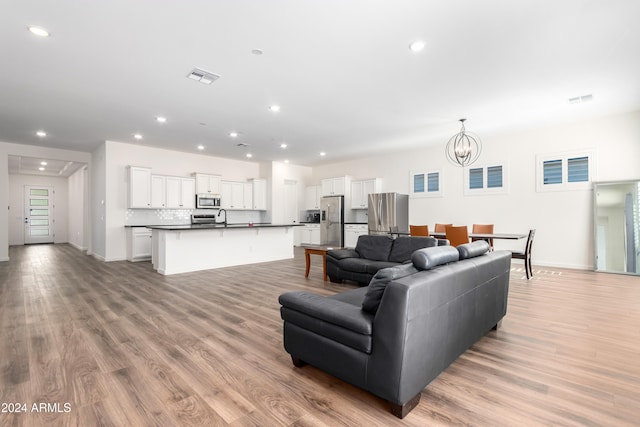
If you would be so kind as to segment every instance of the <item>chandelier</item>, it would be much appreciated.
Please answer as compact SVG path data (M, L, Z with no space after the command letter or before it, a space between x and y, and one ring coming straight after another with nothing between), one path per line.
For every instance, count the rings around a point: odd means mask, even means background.
M446 148L446 153L448 160L454 164L464 167L470 165L476 161L482 150L481 142L478 136L466 131L464 124L466 120L465 118L459 120L462 124L460 132L451 137L448 142Z

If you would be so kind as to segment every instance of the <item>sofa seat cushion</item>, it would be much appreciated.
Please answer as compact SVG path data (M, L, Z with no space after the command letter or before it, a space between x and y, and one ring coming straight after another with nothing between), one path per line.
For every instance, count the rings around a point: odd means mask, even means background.
M370 354L372 350L372 335L373 315L362 311L360 306L334 299L301 291L283 293L279 298L281 305L281 317L285 321L365 353Z
M460 260L459 259L459 254L457 249L452 246L437 246L418 250L413 253L411 257L412 262L415 267L420 270L428 270L437 266Z
M381 261L387 261L394 241L389 237L377 235L364 235L359 236L355 250L356 250L361 258L370 260Z
M394 240L388 260L392 262L403 263L411 260L411 256L414 251L424 248L437 246L437 240L433 237L420 237L415 236L411 237L399 237Z
M371 314L375 314L377 311L388 283L392 281L418 272L419 271L413 264L409 263L407 264L402 264L379 270L372 279L369 285L362 301L362 310Z

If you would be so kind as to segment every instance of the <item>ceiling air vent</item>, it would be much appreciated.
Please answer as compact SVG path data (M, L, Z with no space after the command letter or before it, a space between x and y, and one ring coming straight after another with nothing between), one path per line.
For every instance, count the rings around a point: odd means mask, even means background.
M198 68L195 68L186 76L191 79L208 85L219 78L220 78L220 75Z
M249 144L243 143L237 143L236 146L239 147L249 147Z
M568 101L570 104L574 104L591 101L593 100L593 96L592 94L588 94L588 95L579 96L577 97L569 98Z

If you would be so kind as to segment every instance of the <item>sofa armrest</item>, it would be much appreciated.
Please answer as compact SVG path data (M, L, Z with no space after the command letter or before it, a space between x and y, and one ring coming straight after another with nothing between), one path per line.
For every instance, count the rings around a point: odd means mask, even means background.
M340 260L346 258L360 258L360 256L358 252L353 249L334 249L327 252L327 256L333 258L337 260Z
M347 329L360 334L367 335L372 335L373 315L362 311L361 307L338 300L327 298L323 296L302 291L292 291L280 295L279 301L282 306ZM287 320L283 315L283 320Z

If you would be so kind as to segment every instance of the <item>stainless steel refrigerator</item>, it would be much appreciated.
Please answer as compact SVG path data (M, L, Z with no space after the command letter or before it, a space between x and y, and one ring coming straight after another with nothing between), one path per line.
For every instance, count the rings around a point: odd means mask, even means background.
M408 232L408 195L393 193L374 193L368 195L368 226L370 235L383 234L388 235L392 229L398 232Z
M344 200L343 196L327 196L321 198L320 205L320 220L321 244L331 246L342 247L344 243Z

